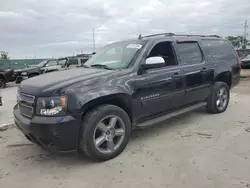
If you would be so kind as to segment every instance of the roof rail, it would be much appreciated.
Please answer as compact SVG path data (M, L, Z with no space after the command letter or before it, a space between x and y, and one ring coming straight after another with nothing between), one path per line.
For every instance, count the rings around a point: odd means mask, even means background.
M222 38L220 36L216 35L190 35L182 34L178 34L174 36L181 36L194 37L213 37Z
M140 35L138 39L146 38L150 37L159 36L173 36L176 34L172 33L158 33L160 34L155 34L151 35L143 36Z
M181 34L167 33L158 33L160 34L155 34L151 35L143 36L140 34L138 38L139 39L158 36L164 36L162 37L169 36L179 36L194 37L214 37L221 38L220 36L216 35L191 35Z

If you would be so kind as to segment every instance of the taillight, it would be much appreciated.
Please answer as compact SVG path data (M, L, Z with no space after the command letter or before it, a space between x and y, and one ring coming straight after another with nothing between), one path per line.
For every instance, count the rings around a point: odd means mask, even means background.
M241 72L242 66L240 57L238 57L238 58L239 71Z

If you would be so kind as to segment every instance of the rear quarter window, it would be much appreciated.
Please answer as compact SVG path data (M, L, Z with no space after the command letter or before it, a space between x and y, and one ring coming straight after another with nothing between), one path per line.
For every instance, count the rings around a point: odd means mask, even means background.
M226 40L202 40L201 42L201 46L205 56L208 59L222 59L233 56L237 57L237 53L234 49L234 48L230 42Z

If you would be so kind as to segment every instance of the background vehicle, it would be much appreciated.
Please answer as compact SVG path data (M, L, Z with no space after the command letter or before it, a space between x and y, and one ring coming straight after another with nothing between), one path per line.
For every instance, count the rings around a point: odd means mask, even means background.
M205 36L177 35L170 33L166 33L142 37L132 40L117 42L106 46L84 64L84 68L72 69L65 71L58 71L53 74L43 75L26 81L21 84L18 93L19 102L14 108L14 115L16 124L27 138L50 151L63 154L68 153L81 152L95 160L108 160L120 154L128 143L132 129L142 128L156 124L175 116L188 112L201 107L206 107L209 113L223 113L227 108L230 96L230 89L239 83L241 68L237 53L231 43L224 39L217 36Z
M58 70L61 66L58 65L56 59L51 59L49 60L45 60L40 63L39 64L34 66L29 66L31 67L23 69L15 72L19 75L17 77L16 79L16 83L19 83L24 80L28 78L30 78L41 74L45 71L49 72Z
M241 60L242 66L242 68L250 68L250 55L248 55L248 56Z
M91 56L89 55L86 55L82 56L77 56L61 58L54 60L45 60L41 62L41 63L37 65L33 65L28 68L16 71L15 73L16 75L16 83L19 83L24 80L41 74L52 72L59 71L71 68L78 67L82 66Z
M8 69L4 71L0 71L0 88L4 88L6 85L6 83L15 81L16 77L15 79L14 70L12 69Z

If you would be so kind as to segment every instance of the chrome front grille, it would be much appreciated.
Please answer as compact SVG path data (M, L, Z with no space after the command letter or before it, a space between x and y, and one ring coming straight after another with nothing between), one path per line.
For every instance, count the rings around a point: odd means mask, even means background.
M26 117L31 118L33 117L34 111L35 97L27 94L22 93L18 91L17 98L20 111L21 114Z

